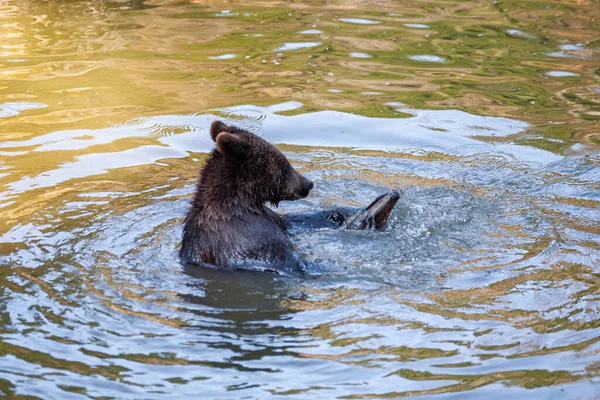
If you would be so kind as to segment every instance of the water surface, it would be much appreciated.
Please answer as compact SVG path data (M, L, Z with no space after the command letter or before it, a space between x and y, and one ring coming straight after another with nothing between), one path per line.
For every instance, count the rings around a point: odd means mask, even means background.
M329 2L120 0L103 2L7 0L0 5L0 223L0 394L17 398L199 398L375 398L595 398L600 389L600 157L599 8L597 2L429 1ZM182 267L177 258L182 223L199 169L213 145L207 130L215 118L244 127L275 143L316 186L309 198L280 205L279 213L306 212L341 205L363 205L391 187L403 193L385 232L292 231L298 253L316 267L303 279Z

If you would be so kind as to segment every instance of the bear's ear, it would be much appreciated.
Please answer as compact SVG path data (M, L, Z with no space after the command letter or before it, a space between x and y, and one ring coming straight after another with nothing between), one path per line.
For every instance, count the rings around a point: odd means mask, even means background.
M247 157L249 152L249 148L245 140L242 136L236 135L226 132L222 132L217 135L216 140L217 148L219 152L226 156L237 159L243 159Z
M226 124L220 121L216 120L211 124L210 131L211 138L216 142L217 136L222 132L227 132L229 128Z

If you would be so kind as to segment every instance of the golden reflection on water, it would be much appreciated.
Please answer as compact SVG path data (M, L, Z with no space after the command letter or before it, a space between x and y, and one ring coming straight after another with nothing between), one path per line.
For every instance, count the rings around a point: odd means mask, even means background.
M44 133L60 129L97 128L143 115L196 112L209 108L246 103L272 103L292 99L302 101L308 108L333 109L371 114L386 101L402 101L414 107L437 107L460 108L488 115L511 116L533 122L548 135L570 142L573 136L589 145L598 104L597 64L599 59L597 39L597 3L496 2L480 1L453 3L379 1L374 12L368 4L340 2L336 3L234 2L155 2L115 4L94 2L10 1L2 17L9 41L2 52L2 96L5 100L26 97L48 104L48 109L3 122L2 132ZM275 50L284 43L311 41L322 43L316 47L290 51ZM408 57L426 53L447 59L444 63L413 61ZM575 77L550 79L543 72L554 70L577 72ZM344 17L369 19L379 23L370 25L343 22ZM363 60L349 58L349 52L363 51L374 58ZM377 91L383 94L373 99L361 94L366 91ZM213 60L209 57L232 53L233 59ZM404 26L416 22L426 25L426 29ZM581 43L586 46L561 50L560 45L575 46ZM345 91L336 95L326 90L331 88ZM323 33L300 34L312 29Z

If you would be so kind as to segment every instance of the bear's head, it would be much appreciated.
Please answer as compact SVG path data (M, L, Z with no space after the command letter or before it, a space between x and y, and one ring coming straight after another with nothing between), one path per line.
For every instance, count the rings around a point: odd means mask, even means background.
M211 137L216 144L216 148L213 152L211 159L205 169L205 173L209 169L217 169L216 174L210 180L218 186L218 191L215 195L226 198L231 203L248 202L256 205L268 202L275 205L284 200L295 200L307 197L314 184L293 168L285 156L273 145L261 138L245 130L227 125L220 121L216 121L211 125L210 132Z

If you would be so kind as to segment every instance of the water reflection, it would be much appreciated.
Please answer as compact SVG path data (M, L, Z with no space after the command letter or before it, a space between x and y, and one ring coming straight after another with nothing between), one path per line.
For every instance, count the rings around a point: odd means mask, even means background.
M340 18L339 20L343 22L354 24L369 25L375 24L379 24L381 22L380 21L358 18Z
M414 56L409 56L409 58L416 61L429 62L436 62L440 63L446 61L446 59L442 57L431 55L412 55Z
M43 108L47 107L47 104L40 103L26 102L8 102L0 104L0 118L4 118L18 115L23 111L33 109Z
M234 54L223 54L218 56L214 56L208 57L211 59L217 60L221 60L232 59L238 57Z
M285 43L282 45L274 49L276 51L291 51L320 46L323 43L319 42L288 42L290 43Z
M595 69L599 58L594 2L444 2L354 2L351 10L327 2L280 3L115 1L8 1L0 5L4 41L0 48L0 388L2 396L44 398L161 398L175 394L177 398L298 398L497 397L594 397L598 388L600 164L597 129L600 95ZM258 274L231 273L182 267L177 258L182 222L199 168L213 144L206 131L216 117L241 126L277 143L297 168L317 184L311 197L280 206L283 213L324 209L336 204L361 205L391 187L403 193L385 232L292 231L298 252L316 267L304 280Z
M545 74L548 76L553 77L572 77L579 76L579 74L571 72L565 71L549 71Z
M560 157L534 148L493 142L523 132L529 125L516 120L476 116L461 112L409 110L413 115L402 119L376 119L347 114L300 113L300 103L286 103L266 108L248 105L212 111L281 144L295 164L317 184L313 197L284 205L282 212L301 212L341 204L363 204L387 187L402 188L404 193L386 231L379 233L324 231L295 233L294 240L302 257L330 267L303 281L260 274L234 274L179 266L176 255L183 217L198 164L191 158L213 146L206 133L213 114L150 117L98 132L57 132L28 143L31 156L50 143L59 147L82 136L94 147L96 138L149 137L180 154L155 154L142 145L133 153L79 155L80 164L46 172L53 201L23 178L13 183L13 195L26 184L36 195L21 198L7 213L38 206L43 219L17 216L2 237L2 263L11 266L11 273L4 277L5 346L20 362L5 378L21 387L18 376L37 363L48 372L69 371L69 375L52 378L53 391L61 391L69 379L97 396L142 387L144 391L192 390L199 383L218 394L226 385L253 396L271 393L315 393L313 369L335 370L321 378L336 396L355 395L357 391L386 396L477 390L507 380L518 387L541 386L552 391L567 383L584 395L592 388L583 384L596 376L585 369L596 361L592 350L598 342L593 308L597 302L593 267L600 259L600 253L590 244L598 242L597 209L600 166L597 158ZM70 170L87 175L84 191L56 177L75 179ZM37 322L39 314L44 317L44 333L26 334ZM369 377L358 387L354 384L357 373ZM98 386L98 376L113 382L111 387ZM380 127L367 141L363 132L375 126ZM133 167L113 165L111 160L123 160ZM7 150L24 148L13 140ZM153 173L143 172L152 165L160 168ZM27 337L26 348L19 344L20 337ZM41 295L45 308L36 308ZM435 149L424 151L428 140ZM44 153L66 151L44 148ZM339 147L340 137L349 145Z
M323 34L324 32L320 30L314 29L311 29L307 30L301 31L298 33L307 35L318 34Z
M535 39L536 37L535 35L528 33L518 29L508 29L506 32L511 35L514 36L521 37L529 39Z
M356 52L353 52L349 53L349 56L355 58L372 58L372 56L366 53Z
M265 139L275 143L288 145L402 152L433 151L451 155L470 155L489 152L509 154L521 161L546 164L563 158L548 151L496 141L503 137L523 133L529 124L508 118L482 117L455 110L421 110L398 108L398 112L404 114L406 118L371 118L331 111L324 111L287 116L279 114L284 111L301 110L303 105L294 101L268 107L260 107L248 105L216 110L231 118L248 117L256 120L239 122L253 131L259 126ZM0 144L0 149L19 163L19 156L26 158L37 152L81 151L85 154L75 155L73 161L60 163L57 169L46 169L38 174L6 185L14 193L21 193L28 190L53 186L66 181L106 173L108 170L154 163L162 159L184 158L193 152L209 152L214 145L206 133L213 116L205 114L182 116L175 115L141 118L124 125L92 131L80 130L56 132L21 141L7 141ZM116 152L102 152L87 154L87 149L121 140L135 138L156 138L157 144L148 144ZM28 149L24 155L22 149Z

